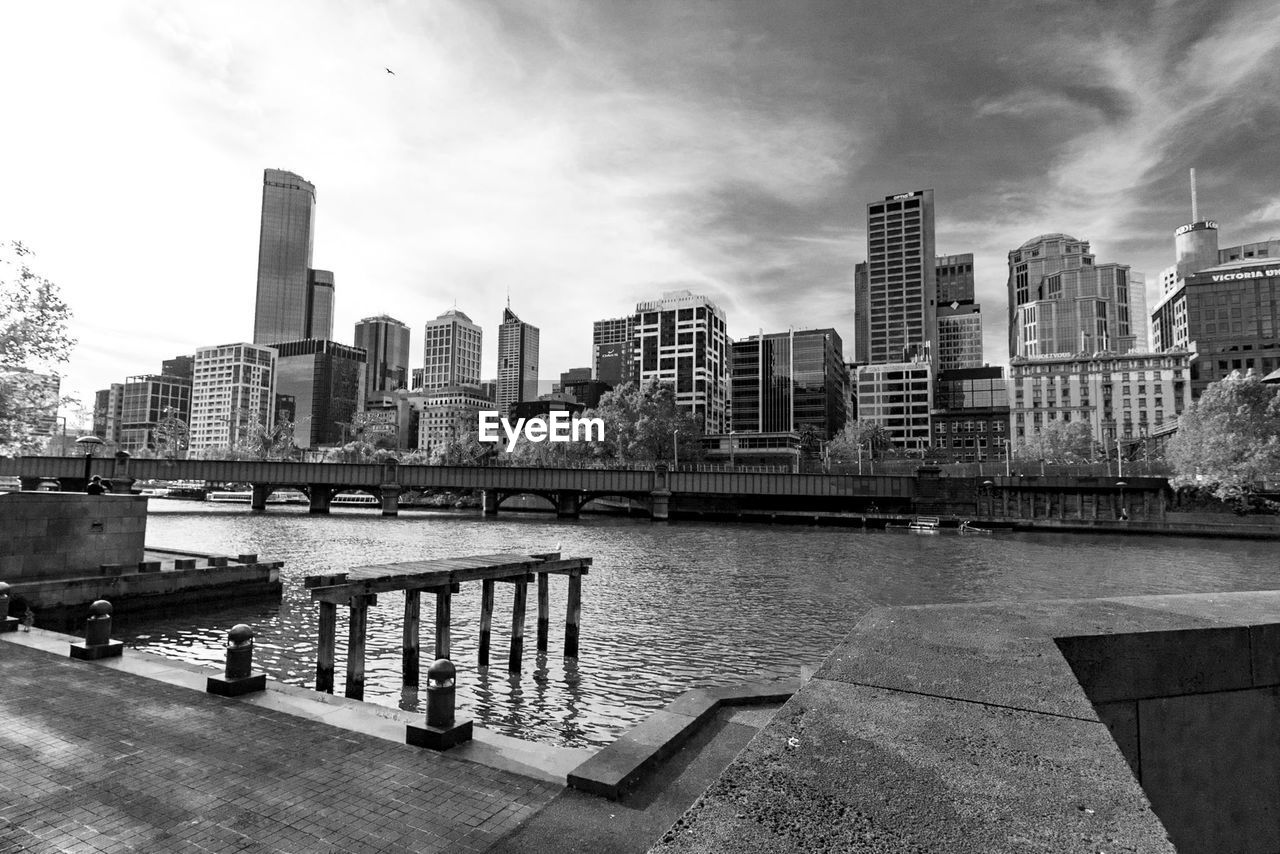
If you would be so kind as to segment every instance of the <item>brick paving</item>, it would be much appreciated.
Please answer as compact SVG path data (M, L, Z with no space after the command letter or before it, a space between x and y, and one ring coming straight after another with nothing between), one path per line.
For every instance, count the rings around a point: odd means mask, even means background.
M85 852L299 852L482 852L548 803L563 788L308 720L7 643L0 645L0 852Z

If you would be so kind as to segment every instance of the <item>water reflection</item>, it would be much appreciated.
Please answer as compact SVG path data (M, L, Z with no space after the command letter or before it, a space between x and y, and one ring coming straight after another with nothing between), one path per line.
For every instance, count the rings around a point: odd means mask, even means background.
M458 711L488 728L569 747L604 743L689 687L795 675L801 664L817 664L868 608L879 605L1237 590L1275 587L1271 543L1067 535L958 536L763 525L653 524L643 520L596 517L558 522L543 516L418 513L385 520L374 511L347 509L313 517L303 508L280 508L255 516L236 506L202 507L155 500L149 520L148 543L222 553L252 553L285 561L283 595L279 605L251 604L144 622L117 620L118 632L136 646L202 664L221 667L226 631L242 621L256 629L257 665L282 682L313 686L318 611L302 584L302 576L364 564L504 551L551 551L560 542L563 553L596 559L584 583L579 662L562 658L567 578L550 577L550 652L535 653L536 599L530 590L523 674L509 678L506 667L511 631L512 586L496 585L489 668L476 667L481 585L465 583L453 597L451 651L458 670ZM403 594L387 593L369 611L365 680L367 700L416 712L425 711L425 691L401 686ZM434 653L433 603L425 597L420 643L423 677ZM348 613L339 608L335 681L340 692L345 673Z

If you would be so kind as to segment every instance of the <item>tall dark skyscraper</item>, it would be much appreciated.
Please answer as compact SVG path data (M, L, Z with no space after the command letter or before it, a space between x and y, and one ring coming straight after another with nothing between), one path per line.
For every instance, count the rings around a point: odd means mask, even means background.
M356 347L365 350L367 355L365 390L366 397L371 398L382 392L393 391L408 387L408 370L410 339L410 330L407 325L386 315L361 319L355 326L354 341Z
M503 320L499 330L498 355L498 379L496 401L499 410L505 415L516 403L537 399L539 329L522 321L507 307L503 313Z
M934 190L927 189L896 194L868 204L868 260L865 290L867 303L865 326L868 336L868 362L873 363L903 362L918 359L933 362L937 334L934 217ZM855 342L855 353L861 356L863 349L860 342Z
M264 173L259 255L253 342L258 345L312 338L326 339L332 336L334 280L332 272L311 269L315 210L315 187L301 177L287 171L268 169Z

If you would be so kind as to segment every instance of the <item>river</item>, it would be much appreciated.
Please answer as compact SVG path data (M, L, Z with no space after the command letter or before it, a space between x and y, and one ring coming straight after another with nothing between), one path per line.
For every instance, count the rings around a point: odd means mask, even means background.
M505 664L510 631L511 587L497 584L490 668L476 669L480 584L464 584L453 602L453 659L458 668L458 708L481 726L545 743L577 747L603 745L687 688L796 675L803 664L818 664L871 606L1263 589L1279 587L1274 543L1173 537L1029 533L984 536L701 522L654 524L646 520L598 516L562 521L543 514L510 514L484 518L476 511L428 511L383 518L374 510L345 508L314 517L303 507L272 507L266 514L252 514L243 506L152 500L146 541L151 546L228 554L257 553L265 560L284 560L282 600L162 619L118 621L117 634L132 646L187 661L222 666L227 628L238 622L250 623L256 632L255 664L277 680L306 687L314 683L317 612L301 582L305 575L375 563L498 552L554 551L595 559L584 582L580 658L566 663L562 654L566 578L551 577L551 652L538 657L534 650L535 597L531 588L523 674L509 677ZM370 613L366 662L366 701L425 711L425 696L399 683L403 596L383 593ZM423 598L423 666L430 662L433 598ZM345 666L346 609L339 609L338 691Z

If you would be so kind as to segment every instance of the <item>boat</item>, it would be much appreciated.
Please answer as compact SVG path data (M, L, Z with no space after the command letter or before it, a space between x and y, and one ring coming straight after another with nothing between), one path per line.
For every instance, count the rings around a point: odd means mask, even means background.
M331 505L350 506L376 506L380 505L379 499L367 493L339 493L330 500Z
M911 531L927 533L935 533L941 530L940 518L933 516L918 516L906 527Z
M206 500L211 502L226 503L251 503L253 495L252 491L219 491L207 493ZM279 504L286 503L287 499L284 495L274 492L266 498L266 503L273 504Z
M994 528L982 527L969 520L965 520L961 524L959 529L961 534L989 535L993 535L999 532L1009 532L1010 528Z

